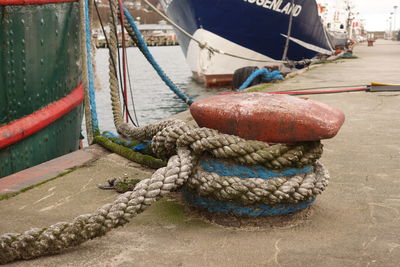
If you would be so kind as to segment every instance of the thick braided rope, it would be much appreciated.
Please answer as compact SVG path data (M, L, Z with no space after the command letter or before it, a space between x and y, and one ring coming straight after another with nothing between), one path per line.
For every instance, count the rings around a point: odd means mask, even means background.
M247 218L263 216L271 217L272 216L282 216L292 214L305 209L311 206L314 202L315 198L295 203L287 203L270 205L266 204L244 205L240 202L222 201L196 195L187 190L183 190L182 193L188 203L192 206L211 213L216 213L221 215L225 214L234 215L241 217Z
M80 13L80 22L81 20L80 29L80 38L81 42L80 46L82 66L82 82L84 86L84 107L86 131L89 145L93 143L93 133L91 113L90 100L89 87L88 64L87 59L86 34L86 30L85 9L86 1L80 1L79 5Z
M185 186L192 191L201 196L218 200L238 202L245 205L262 204L269 204L295 203L315 198L319 194L323 191L328 184L329 174L327 170L319 163L315 163L313 171L301 175L287 176L269 179L253 178L243 178L228 176L221 176L214 172L205 172L201 167L197 166Z
M206 128L199 128L186 124L178 123L164 129L156 134L153 139L152 148L155 153L161 157L167 157L171 155L177 146L189 146L197 155L207 151L218 158L231 159L239 163L249 165L262 165L271 169L281 169L287 167L294 167L299 168L303 166L311 164L321 157L322 153L322 145L319 141L313 142L306 142L293 146L282 144L269 145L264 142L252 140L248 140L235 136L226 134L222 134L215 130Z
M117 48L117 30L115 24L112 22L118 22L116 13L118 12L117 1L113 0L110 3L114 12L110 12L110 21L109 25L110 29L109 41L109 53L110 51L109 60L109 76L110 92L112 108L113 115L114 121L114 125L118 128L117 126L123 123L121 104L120 99L120 95L118 81L116 66L117 62L117 58L116 54Z
M92 60L91 43L91 30L90 28L91 24L89 12L89 1L85 0L85 15L86 37L86 46L87 54L86 52L87 62L88 80L89 96L91 116L92 127L92 131L98 132L99 130L97 114L96 109L95 95L94 88L94 76Z
M179 120L165 120L157 123L140 127L134 127L129 124L125 123L121 123L117 125L116 126L118 133L119 133L127 138L140 141L147 140L151 140L158 132L162 131L167 128L169 129L170 127L174 128L178 126L186 124L183 121Z
M20 259L28 259L48 254L52 254L66 248L76 246L86 241L103 235L112 229L125 224L132 217L143 211L150 205L169 192L178 188L184 184L191 175L195 160L195 155L210 148L216 154L220 154L224 157L226 153L225 146L229 147L237 141L242 142L241 138L225 135L220 141L217 137L222 135L213 130L205 129L196 130L191 126L186 127L182 121L167 121L153 125L137 128L122 124L120 129L134 137L140 131L144 131L143 137L148 137L158 130L156 137L161 138L160 132L171 133L171 137L165 137L164 141L160 141L155 148L161 151L168 150L159 148L164 144L169 148L173 139L178 145L176 149L177 155L170 158L167 167L161 168L154 173L151 178L139 182L133 190L122 195L111 204L105 205L92 214L78 216L71 222L58 223L46 228L41 228L32 229L23 233L10 233L0 236L0 264ZM279 188L280 193L270 194L278 197L283 196L292 189L286 189L287 184L282 184ZM258 148L260 142L248 140L250 149ZM304 178L302 183L306 185L313 183ZM159 131L166 124L170 129ZM262 149L273 147L264 144ZM229 189L234 187L232 183L232 187L228 187L224 190L228 193ZM247 157L241 153L236 152L243 158ZM246 144L237 146L247 148ZM289 148L283 150L286 155ZM235 150L230 149L228 154ZM313 185L318 188L317 182ZM293 195L294 200L298 195ZM251 161L255 160L250 156ZM297 189L297 193L302 192Z
M116 34L117 30L115 26L112 22L117 21L118 6L118 2L115 0L110 1L112 8L112 12L110 12L110 39L109 48L110 52L109 63L109 74L110 92L113 116L114 120L114 124L118 132L128 138L140 141L144 140L148 140L152 139L155 134L165 128L173 124L178 124L184 122L167 120L154 124L142 127L133 127L128 124L123 122L123 118L121 106L120 95L117 73L115 64L117 63L117 57L116 53L117 47L117 38Z
M232 159L239 163L249 165L262 165L271 169L281 169L287 167L301 167L312 163L322 155L322 146L320 142L306 142L293 146L282 144L269 145L264 142L244 139L236 136L226 134L222 134L215 130L204 128L199 128L188 132L179 138L176 145L188 145L196 153L201 153L208 151L217 158Z
M314 163L322 154L322 145L319 141L313 142L306 142L293 146L282 144L269 145L264 142L252 140L247 140L236 136L220 133L216 130L205 128L199 128L195 126L187 124L179 120L166 120L158 123L141 127L133 127L129 124L123 123L117 126L118 132L128 138L136 140L147 140L152 138L152 149L160 157L166 158L174 154L176 147L189 147L197 154L201 154L207 151L217 158L232 159L240 164L253 165L262 165L271 169L280 169L288 167L295 167L297 168Z
M197 127L193 125L190 125L180 121L175 122L177 123L172 123L167 127L163 128L162 130L157 132L152 139L152 148L153 152L157 154L159 157L166 158L173 154L176 148L178 139L182 136L194 129L197 129Z
M151 178L143 180L137 184L134 190L125 193L121 195L111 204L106 204L93 213L78 216L71 222L60 222L45 228L35 228L23 233L8 233L0 236L0 264L4 264L15 260L24 259L29 259L45 255L56 253L64 249L78 245L88 240L105 235L109 231L114 228L124 225L133 217L142 212L153 203L173 190L175 190L184 184L190 176L193 165L194 158L190 150L182 148L177 150L177 155L170 158L167 167L161 168L154 173Z

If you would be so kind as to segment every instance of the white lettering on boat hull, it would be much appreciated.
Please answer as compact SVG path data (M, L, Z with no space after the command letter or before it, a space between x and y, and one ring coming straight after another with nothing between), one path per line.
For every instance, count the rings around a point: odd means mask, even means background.
M290 13L293 13L293 16L296 17L300 14L302 10L302 6L301 5L297 5L291 6L293 5L289 2L285 4L287 5L282 5L283 0L243 0L246 2L250 4L254 4L258 6L278 12L283 14L290 15Z

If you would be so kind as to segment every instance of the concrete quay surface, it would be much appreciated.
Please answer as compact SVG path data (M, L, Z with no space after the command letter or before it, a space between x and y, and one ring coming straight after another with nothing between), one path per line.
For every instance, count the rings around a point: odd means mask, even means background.
M332 139L324 141L324 153L321 160L330 171L331 179L328 187L314 204L310 217L296 224L278 227L227 228L203 221L189 211L182 203L171 198L166 198L156 203L125 226L112 231L104 237L89 241L78 247L66 250L60 254L27 261L17 261L9 266L371 266L399 266L400 256L400 92L382 92L376 93L356 92L339 94L311 95L307 97L338 107L346 114L346 121L338 135ZM9 199L0 201L0 233L25 231L33 227L45 227L60 221L69 221L81 214L92 212L102 205L111 202L117 197L117 192L98 190L96 185L105 183L107 179L124 175L142 178L149 177L153 171L96 147L86 150L100 156L67 174ZM323 65L280 83L269 86L267 90L285 90L316 87L367 85L372 82L400 83L400 42L378 40L371 48L362 43L354 48L355 59L343 59ZM179 116L188 116L187 112Z

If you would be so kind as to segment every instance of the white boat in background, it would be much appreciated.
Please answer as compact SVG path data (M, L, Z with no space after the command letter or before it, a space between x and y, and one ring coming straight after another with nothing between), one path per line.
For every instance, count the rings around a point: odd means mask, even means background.
M177 36L181 47L195 79L203 82L208 86L229 85L235 70L247 66L265 67L280 64L282 58L292 61L300 61L313 58L319 54L332 55L335 51L335 46L345 44L348 39L338 34L333 35L327 30L321 17L321 9L314 0L254 0L158 0L168 16L174 23L182 28L192 36L188 36L177 29ZM289 38L289 44L285 53L285 45Z
M351 0L318 0L317 4L320 16L325 27L330 34L336 36L338 40L350 40L356 42L364 41L366 33L364 29L363 21L359 13L353 11L354 7Z

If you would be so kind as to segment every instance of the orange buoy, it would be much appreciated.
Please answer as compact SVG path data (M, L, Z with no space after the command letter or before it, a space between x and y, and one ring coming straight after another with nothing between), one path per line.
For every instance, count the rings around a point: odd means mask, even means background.
M274 143L289 143L305 141L312 141L330 138L336 135L343 123L345 118L344 114L338 109L314 100L286 95L271 94L265 93L235 93L233 94L219 95L199 100L192 104L190 108L190 112L200 127L205 127L215 129L223 133L235 135L247 139L264 141Z

